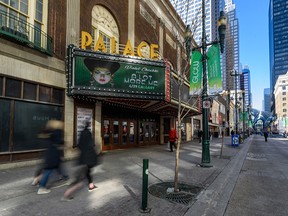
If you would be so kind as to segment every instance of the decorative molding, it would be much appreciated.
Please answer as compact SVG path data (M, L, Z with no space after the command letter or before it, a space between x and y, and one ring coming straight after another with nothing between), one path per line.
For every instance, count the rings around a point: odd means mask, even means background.
M156 20L149 14L147 10L146 11L142 4L140 4L140 13L142 16L143 17L147 20L148 24L149 22L151 26L155 29L156 29Z

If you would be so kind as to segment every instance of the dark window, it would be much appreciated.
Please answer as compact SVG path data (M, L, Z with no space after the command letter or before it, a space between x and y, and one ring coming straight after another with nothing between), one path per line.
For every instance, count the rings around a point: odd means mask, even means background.
M24 96L23 94L24 99L35 100L36 100L37 85L36 84L28 83L25 82L24 85Z
M0 96L2 96L3 84L3 77L0 77Z
M39 101L48 102L50 102L51 94L51 89L50 87L40 86L39 87Z
M19 101L15 101L14 132L13 136L14 142L13 151L17 151L37 149L42 149L46 147L46 140L38 138L38 134L44 129L47 122L52 119L62 119L63 115L63 107L27 102Z
M21 81L7 78L6 81L6 96L8 97L21 98Z
M63 98L64 100L64 91L60 89L53 89L52 99L52 103L62 104L64 103Z
M1 121L0 128L0 152L4 152L9 151L9 143L10 125L10 100L0 99L0 111L1 109L0 116L0 123Z

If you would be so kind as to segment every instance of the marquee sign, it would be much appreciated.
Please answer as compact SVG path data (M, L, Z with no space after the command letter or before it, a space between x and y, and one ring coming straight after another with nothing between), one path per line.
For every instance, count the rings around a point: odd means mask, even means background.
M81 95L91 96L120 97L161 100L165 100L165 63L161 60L149 60L137 57L129 56L125 56L117 54L110 54L99 52L83 50L71 45L68 47L67 70L67 83L68 95L72 96Z

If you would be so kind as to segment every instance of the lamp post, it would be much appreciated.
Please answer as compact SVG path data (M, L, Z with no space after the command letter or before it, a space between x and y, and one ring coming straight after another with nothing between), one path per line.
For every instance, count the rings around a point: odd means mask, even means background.
M236 114L235 123L236 121L235 128L235 133L238 134L238 96L237 92L238 88L237 78L236 78L237 77L241 75L247 74L249 72L240 72L240 73L235 70L231 72L230 71L230 75L234 77L235 77L234 80L235 84L235 116ZM245 97L244 99L245 94L243 91L242 95L243 99L243 115L244 115L244 111ZM243 117L243 132L244 130L244 116L241 117ZM244 78L243 79L244 81Z
M201 48L202 52L202 56L203 76L203 82L202 103L202 126L203 130L202 149L202 155L201 166L204 167L211 167L210 162L210 140L209 135L208 114L208 108L203 107L205 102L209 101L207 87L208 81L206 67L207 60L207 56L206 52L207 46L218 43L220 43L220 49L222 54L224 50L224 45L226 26L226 18L223 11L220 12L220 16L218 20L218 29L220 40L209 43L206 42L206 34L205 23L206 19L205 0L202 0L202 37L201 46L200 46L196 48Z
M240 73L236 73L238 72L235 70L231 72L230 71L230 75L234 77L235 87L235 133L238 134L238 99L237 90L238 86L237 83L237 79L236 77L240 76Z

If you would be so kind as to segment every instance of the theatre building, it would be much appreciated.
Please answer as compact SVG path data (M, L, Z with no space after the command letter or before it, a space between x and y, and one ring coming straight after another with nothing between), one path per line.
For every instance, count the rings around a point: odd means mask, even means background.
M105 151L114 149L154 145L167 143L169 129L173 126L181 131L183 141L191 141L192 131L191 116L200 114L197 99L189 100L189 62L186 57L185 44L185 26L168 0L128 0L124 1L104 0L61 0L55 1L41 0L0 1L0 107L0 164L15 162L20 163L39 158L44 147L44 141L37 136L44 128L48 120L59 119L64 122L65 158L74 157L78 137L86 121L91 122L91 130L99 151ZM181 124L177 121L179 98L182 112Z

